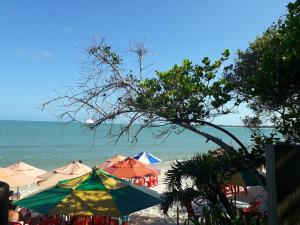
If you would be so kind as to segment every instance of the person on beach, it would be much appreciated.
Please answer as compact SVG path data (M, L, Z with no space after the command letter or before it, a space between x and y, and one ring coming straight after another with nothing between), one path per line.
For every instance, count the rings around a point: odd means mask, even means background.
M9 211L8 218L9 222L17 222L21 223L23 222L23 218L22 214L18 211L18 209L16 205L10 204L9 207Z

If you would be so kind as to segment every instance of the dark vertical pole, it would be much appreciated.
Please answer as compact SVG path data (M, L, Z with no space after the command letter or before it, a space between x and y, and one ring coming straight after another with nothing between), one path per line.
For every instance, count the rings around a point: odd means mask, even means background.
M299 195L300 185L300 181L298 172L300 169L300 145L290 145L282 143L275 145L266 145L266 171L269 208L268 213L268 225L292 225L299 224L300 218L299 210L300 200Z
M0 181L0 225L7 225L8 223L8 215L9 197L9 185L7 183L3 182Z
M274 145L266 145L265 149L266 155L265 153L266 165L266 180L267 184L268 202L268 224L271 225L278 225L277 220L277 214L276 210L277 202L276 192L277 194L276 187L276 183L275 164L275 160Z

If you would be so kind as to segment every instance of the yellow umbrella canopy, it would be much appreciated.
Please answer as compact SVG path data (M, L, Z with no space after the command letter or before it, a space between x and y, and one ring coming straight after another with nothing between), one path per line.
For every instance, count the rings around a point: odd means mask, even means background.
M85 174L91 172L91 168L83 164L78 161L73 161L73 162L64 166L60 168L58 168L51 172L49 172L40 176L38 176L44 180L40 182L39 181L38 185L48 187L56 185L58 181L75 178Z
M35 177L37 177L41 175L46 173L47 171L37 168L26 163L21 161L19 161L7 167L6 168L16 172Z
M26 186L27 185L41 181L43 179L16 172L6 168L0 168L0 181L10 184L8 185L13 188L16 187Z

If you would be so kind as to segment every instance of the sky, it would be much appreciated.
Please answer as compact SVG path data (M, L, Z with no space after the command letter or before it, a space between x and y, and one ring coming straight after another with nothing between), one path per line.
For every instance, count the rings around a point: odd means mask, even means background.
M286 13L286 6L289 1L283 0L185 0L156 0L146 1L140 0L104 1L62 0L34 1L0 0L0 120L56 121L56 112L54 108L48 108L42 112L41 105L56 96L56 91L63 93L66 86L75 85L84 74L81 68L81 62L86 59L85 51L90 45L94 38L105 38L107 42L118 49L124 49L128 47L130 42L143 41L152 52L151 59L154 63L153 68L159 70L165 70L187 58L197 63L205 56L217 58L224 49L229 49L233 57L237 49L244 49L258 36L280 16ZM249 113L246 108L242 107L239 114L219 119L220 124L240 125L240 116Z

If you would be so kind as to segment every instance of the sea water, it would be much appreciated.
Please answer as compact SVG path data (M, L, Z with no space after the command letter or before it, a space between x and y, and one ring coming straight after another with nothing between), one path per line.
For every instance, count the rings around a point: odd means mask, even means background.
M125 135L116 144L114 138L107 136L110 126L108 125L98 128L96 132L92 131L88 128L77 123L49 122L9 121L0 121L0 167L5 167L19 160L26 162L42 169L49 170L62 166L74 160L82 160L84 164L91 166L97 165L113 155L119 154L127 156L132 156L141 151L147 151L162 159L164 161L189 158L198 153L206 152L218 148L218 146L202 137L189 131L184 131L180 133L173 133L166 138L157 139L153 133L157 133L162 128L146 129L139 135L136 143L134 145ZM229 131L235 135L244 145L251 146L251 133L249 129L242 127L224 127ZM236 143L225 134L210 127L203 127L203 131L207 132L222 139L231 145L237 146ZM118 130L121 125L115 125L114 129ZM263 129L267 132L271 132L271 129ZM138 129L138 125L135 125L133 130Z

